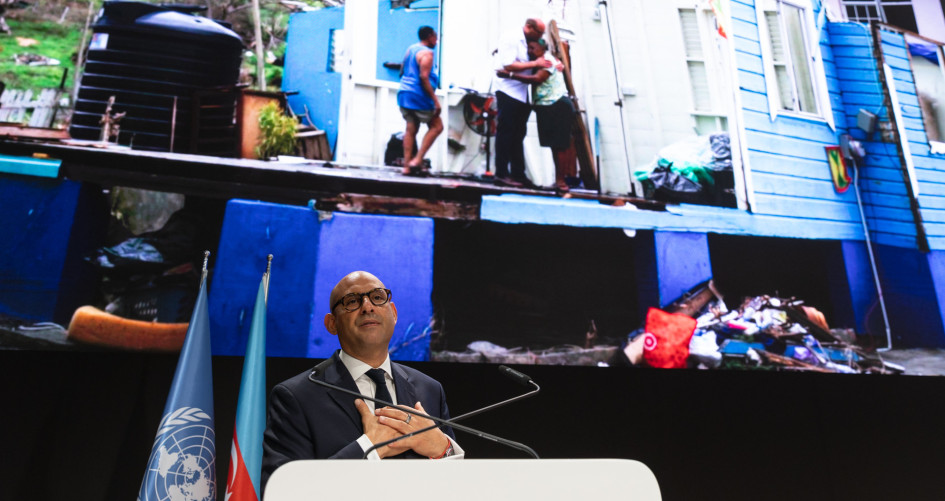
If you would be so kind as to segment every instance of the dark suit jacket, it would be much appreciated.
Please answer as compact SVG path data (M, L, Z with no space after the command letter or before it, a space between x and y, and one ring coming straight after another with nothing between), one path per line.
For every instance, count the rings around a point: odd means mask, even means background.
M306 371L275 386L272 391L268 408L267 425L264 436L261 487L264 491L269 477L276 468L289 461L303 459L360 459L364 453L356 441L363 433L361 417L354 404L355 397L319 385L309 380L311 371ZM419 400L429 415L449 420L449 415L442 386L435 380L414 369L392 362L391 367L395 384L397 404L413 406ZM336 352L331 359L335 361L315 377L329 383L357 392L358 388ZM395 457L416 458L422 457L410 450ZM452 430L444 427L444 432L454 438Z

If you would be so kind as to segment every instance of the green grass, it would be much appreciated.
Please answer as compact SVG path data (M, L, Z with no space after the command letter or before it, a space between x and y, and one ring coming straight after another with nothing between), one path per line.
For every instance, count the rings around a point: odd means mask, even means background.
M54 22L44 22L34 23L8 19L8 23L13 31L12 35L0 34L0 78L9 89L35 90L58 87L65 67L69 71L65 88L71 90L75 71L73 57L78 51L82 31L71 26L61 25ZM60 66L45 66L33 67L15 64L13 56L20 53L33 53L60 60ZM17 42L17 37L37 40L39 44L21 48Z

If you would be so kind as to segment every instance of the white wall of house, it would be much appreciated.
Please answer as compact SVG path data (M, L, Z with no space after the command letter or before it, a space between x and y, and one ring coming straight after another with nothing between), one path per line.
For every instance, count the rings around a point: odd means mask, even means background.
M625 0L607 3L603 13L597 0L442 0L440 53L441 101L448 104L444 111L448 128L429 155L437 172L476 174L485 171L485 158L481 151L482 138L463 126L462 110L458 105L467 87L482 92L492 92L495 64L492 54L502 39L518 32L528 16L558 21L571 41L574 82L593 142L596 131L599 136L600 177L604 192L627 193L631 190L631 172L635 168L649 164L663 147L706 131L706 112L696 112L679 8L697 10L703 22L701 37L707 51L715 51L708 67L712 80L712 112L731 127L732 89L730 70L719 62L728 50L714 37L714 21L703 0ZM339 124L338 161L354 164L380 164L390 135L404 129L396 103L396 84L375 80L377 32L377 0L348 0L346 4L345 53L350 66L345 76ZM533 114L525 146L529 177L538 185L551 186L555 178L549 149L539 147ZM452 153L447 149L447 136L465 146L464 152ZM697 130L697 116L701 116L702 130Z
M913 8L916 16L916 20L919 34L937 41L945 42L945 13L943 13L942 4L939 0L913 0Z

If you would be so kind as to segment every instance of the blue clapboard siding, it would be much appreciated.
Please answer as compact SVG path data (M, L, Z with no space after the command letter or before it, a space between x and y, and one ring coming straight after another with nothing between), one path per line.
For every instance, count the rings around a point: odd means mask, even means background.
M858 112L862 109L872 112L882 120L887 119L879 67L874 55L872 36L867 26L856 23L829 23L828 28L836 66L840 69L838 79L841 89L845 129L855 138L864 142L867 149L867 156L860 167L860 184L869 226L875 242L895 246L916 247L916 233L900 163L898 146L880 142L878 132L870 137L856 127ZM897 76L897 86L911 81L911 73Z
M902 34L881 30L880 34L885 62L893 69L898 100L915 169L915 173L919 186L919 200L924 227L929 238L930 247L934 250L940 250L945 232L945 168L945 158L937 155L930 155L927 136L920 108L905 39Z
M823 118L792 116L780 112L774 121L770 117L761 46L765 41L760 39L754 3L747 1L732 1L732 11L739 89L742 100L741 120L744 127L755 202L752 208L753 214L784 217L801 227L809 227L830 222L849 223L860 221L854 193L837 194L833 188L824 147L838 145L837 134ZM827 78L829 101L821 104L827 114L832 112L838 127L845 127L846 121L842 89L838 80L844 72L836 67L837 55L832 51L828 34L822 30L819 41L824 71Z

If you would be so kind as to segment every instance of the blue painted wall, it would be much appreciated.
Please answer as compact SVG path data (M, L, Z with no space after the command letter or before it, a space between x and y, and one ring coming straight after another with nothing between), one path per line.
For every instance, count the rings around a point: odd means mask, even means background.
M869 137L856 126L859 110L864 109L877 115L881 122L888 122L888 111L884 102L884 92L880 77L881 69L874 55L872 37L867 26L857 23L831 23L828 27L833 46L844 105L843 121L847 132L856 139L864 142L868 154L860 166L860 184L867 219L873 241L887 245L906 247L916 247L916 232L909 206L907 190L902 178L898 145L882 142L878 130Z
M732 1L733 33L742 106L742 118L746 131L746 140L756 203L752 208L754 214L792 217L797 225L855 221L859 219L854 193L837 194L833 189L824 147L838 144L837 133L824 121L779 114L773 122L770 118L762 55L762 48L755 9L751 1ZM836 68L826 29L822 29L819 42L830 95L830 102L820 104L836 117L843 114ZM819 19L819 2L814 2L816 9L815 18Z
M376 73L377 79L395 82L399 82L399 71L382 67L384 62L391 62L398 63L402 62L407 47L418 42L417 32L420 27L426 25L434 28L439 34L439 14L437 1L423 1L412 4L410 9L405 8L391 9L391 0L381 0L378 5L378 27ZM440 57L437 50L436 58Z
M94 289L95 277L80 259L100 242L88 242L102 236L108 213L105 205L98 214L90 204L93 200L90 189L72 181L4 174L0 176L0 203L3 209L0 218L0 257L0 313L31 321L54 321L67 325L76 307L89 303ZM100 220L97 225L93 218L97 216Z
M210 288L212 348L214 355L244 355L258 285L265 268L267 254L274 254L267 318L267 354L271 356L324 358L339 347L337 338L326 331L322 319L328 311L330 291L343 276L354 270L367 270L378 276L392 292L400 316L391 343L392 358L399 360L427 360L429 356L428 326L432 317L433 223L431 219L317 212L310 208L232 199L228 204Z
M938 295L941 285L941 280L937 280L930 265L929 254L912 249L882 245L876 245L875 249L880 268L880 274L889 317L894 347L945 347L945 332ZM945 271L940 268L934 271L940 278Z
M318 213L308 208L232 199L227 205L218 249L209 288L209 304L211 319L211 345L214 354L242 356L245 352L258 286L267 262L267 255L273 254L267 317L267 355L272 356L299 357L307 353L308 332L313 312L312 294L315 278L315 261L317 255L320 229Z
M314 290L314 311L311 320L307 357L328 357L339 345L336 337L324 329L323 318L328 311L331 288L344 276L352 271L363 270L373 273L392 291L392 300L398 308L398 320L390 346L393 360L429 360L429 326L432 314L434 224L432 219L421 218L333 213L331 218L321 222Z
M918 98L905 39L901 34L881 30L882 49L887 64L892 68L898 99L919 186L919 199L924 227L928 236L930 247L934 249L945 249L945 155L931 155Z
M289 21L282 88L286 92L300 92L296 95L289 96L289 104L298 115L304 113L303 105L308 108L309 114L317 128L324 130L334 153L337 137L341 90L341 74L329 70L331 51L331 31L344 29L344 11L342 7L321 9L317 11L292 14Z

